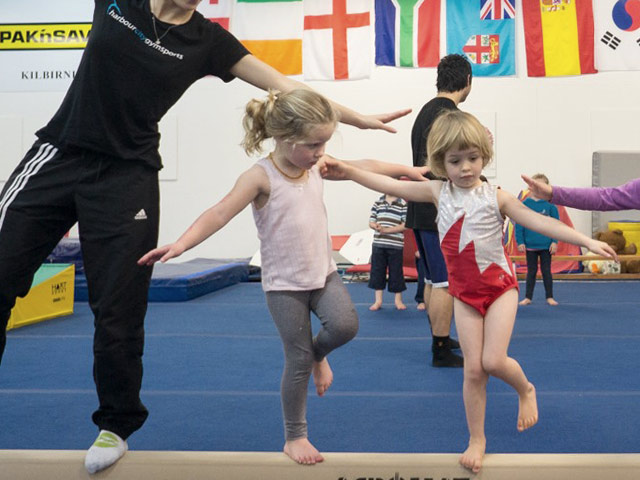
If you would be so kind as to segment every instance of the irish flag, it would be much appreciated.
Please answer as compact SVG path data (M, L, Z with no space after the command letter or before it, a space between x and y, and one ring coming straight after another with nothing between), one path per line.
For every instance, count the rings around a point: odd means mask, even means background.
M594 19L592 5L592 0L522 0L528 73L529 76L553 76L576 75L591 73L597 73L594 64Z
M303 16L303 0L237 0L231 23L231 31L247 48L255 56L278 70L285 75L302 75L302 42L304 21Z
M440 0L375 0L375 65L399 66L404 67L434 67L438 65L440 54Z

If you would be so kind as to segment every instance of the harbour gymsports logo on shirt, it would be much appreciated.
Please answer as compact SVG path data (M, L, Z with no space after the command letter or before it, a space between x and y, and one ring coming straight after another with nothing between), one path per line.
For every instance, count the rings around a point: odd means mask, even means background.
M28 50L85 49L92 26L90 23L43 23L21 24L0 24L0 50Z
M161 45L159 42L155 42L150 39L135 25L126 19L122 14L116 0L114 0L107 8L107 15L121 24L130 30L146 45L158 51L164 55L172 56L180 60L184 58L183 54L174 52Z

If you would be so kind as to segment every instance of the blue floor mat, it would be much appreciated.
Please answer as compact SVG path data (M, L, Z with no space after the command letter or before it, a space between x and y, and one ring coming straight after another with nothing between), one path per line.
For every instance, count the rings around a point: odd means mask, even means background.
M148 298L153 302L176 302L190 300L236 283L249 281L250 275L255 275L255 268L248 265L249 259L206 259L198 258L182 263L157 263L154 267ZM88 301L88 292L86 276L82 273L76 275L75 284L75 295L77 301Z
M639 284L635 282L554 282L557 307L546 306L540 283L532 305L520 308L509 352L519 361L538 391L540 423L524 434L516 431L517 395L502 382L493 378L489 381L486 427L489 453L637 453L640 445L640 383L637 354L640 349ZM283 442L279 389L283 350L258 283L239 283L182 303L150 303L146 323L145 371L142 399L151 412L146 425L129 439L132 450L202 450L281 451ZM385 292L385 303L379 312L368 311L374 293L363 284L347 284L361 320L358 337L329 356L335 377L332 388L320 399L310 384L308 407L309 436L321 451L457 453L465 448L468 437L462 400L462 370L438 369L429 366L431 340L425 314L416 310L406 291L407 311L393 309L393 296ZM85 449L97 433L89 418L97 402L91 374L93 319L86 302L77 302L74 315L10 331L0 374L0 449Z

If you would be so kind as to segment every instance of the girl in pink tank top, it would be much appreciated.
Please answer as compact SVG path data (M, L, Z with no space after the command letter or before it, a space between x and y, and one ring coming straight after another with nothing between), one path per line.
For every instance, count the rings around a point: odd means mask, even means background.
M324 150L335 129L338 117L329 101L314 91L301 89L285 93L270 92L265 100L251 100L247 105L243 124L245 131L243 146L248 154L261 151L261 142L272 137L276 148L241 175L232 189L221 201L204 212L176 242L151 250L138 261L145 266L176 257L213 235L251 203L260 241L262 283L268 307L283 342L285 363L281 385L281 396L285 430L284 452L298 463L311 464L323 461L323 457L307 438L306 407L308 382L312 375L318 396L323 396L333 381L333 374L326 357L331 351L352 339L358 331L358 318L350 298L338 274L332 257L326 210L323 202L322 175L325 159ZM392 176L406 176L419 180L426 169L367 160L352 163L357 167ZM319 318L322 326L314 338L311 332L311 312Z

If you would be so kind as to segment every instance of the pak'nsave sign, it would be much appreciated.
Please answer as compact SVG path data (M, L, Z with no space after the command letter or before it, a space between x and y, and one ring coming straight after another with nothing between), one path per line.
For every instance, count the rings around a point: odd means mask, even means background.
M83 0L66 0L62 1L40 0L29 0L11 1L0 0L0 92L65 92L72 82L91 33L94 9L97 2Z
M30 24L0 24L0 51L31 50L83 49L85 48L91 28L91 23L34 23Z

